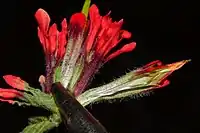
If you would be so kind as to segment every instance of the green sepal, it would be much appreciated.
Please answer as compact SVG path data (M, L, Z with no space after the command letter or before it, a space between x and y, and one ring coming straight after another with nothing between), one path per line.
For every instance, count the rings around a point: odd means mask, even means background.
M82 13L85 14L85 15L87 19L88 14L91 1L92 0L85 0L82 10Z

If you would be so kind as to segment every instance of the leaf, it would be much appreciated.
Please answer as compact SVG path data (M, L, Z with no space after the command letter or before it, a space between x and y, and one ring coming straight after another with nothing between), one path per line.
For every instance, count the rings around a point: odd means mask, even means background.
M45 121L37 122L38 123L28 125L21 133L43 133L50 130L55 127L57 126L52 122L51 122L48 120Z
M44 116L37 116L29 118L29 124L34 124L40 122L49 120L48 119L48 118Z
M167 77L174 71L180 68L186 63L189 62L186 60L158 67L155 68L150 71L136 70L133 71L110 83L103 86L92 89L89 90L84 92L84 93L77 97L77 100L84 106L88 105L88 104L104 100L107 100L119 98L123 98L128 96L132 96L136 94L156 88L159 88L164 86L167 82L162 81L166 81L166 77Z
M56 127L58 127L61 122L60 114L53 113L55 114L52 114L49 118L45 117L42 116L29 118L30 122L28 126L25 127L21 133L43 133L48 131Z
M85 14L85 15L87 19L88 14L91 1L92 0L85 0L82 10L82 13Z
M32 106L39 107L43 108L52 112L58 112L58 110L53 98L52 95L48 94L47 94L43 92L38 89L32 88L30 88L29 91L29 93L27 93L25 92L23 97L24 98L20 99L28 103Z

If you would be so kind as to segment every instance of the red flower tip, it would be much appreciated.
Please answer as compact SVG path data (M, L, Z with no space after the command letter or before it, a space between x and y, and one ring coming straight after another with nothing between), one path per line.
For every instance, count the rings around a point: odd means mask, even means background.
M21 80L20 77L18 77L11 75L4 75L3 77L7 84L8 84L14 88L21 90L24 90L25 88L25 81Z
M41 31L42 32L46 33L48 30L50 22L50 18L47 12L44 10L40 8L40 9L37 10L35 14L35 18L36 18L39 25L39 27Z
M14 98L22 96L22 93L16 90L12 89L4 89L0 88L0 97L7 98Z
M67 32L67 22L66 18L62 20L64 21L61 22L62 29L62 32Z
M82 13L76 13L74 14L73 14L70 20L70 31L72 34L72 38L75 34L75 37L77 34L78 36L80 32L82 32L85 26L86 22L86 18L84 14Z
M99 14L99 10L97 6L94 4L92 4L89 10L89 13L93 13L95 16L95 14Z
M121 34L122 38L128 39L131 38L132 34L129 32L125 30L120 31L122 32L122 36Z
M105 60L105 62L106 62L115 57L121 54L121 53L130 52L131 51L136 47L136 43L134 42L130 43L125 45L120 49L108 56Z

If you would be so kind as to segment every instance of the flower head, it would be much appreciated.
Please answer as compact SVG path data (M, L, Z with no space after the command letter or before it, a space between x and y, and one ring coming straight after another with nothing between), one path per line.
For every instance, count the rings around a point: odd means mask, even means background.
M114 22L110 16L110 12L104 16L101 16L96 5L92 5L89 9L90 0L86 0L82 12L79 12L72 15L68 25L65 18L61 23L62 31L58 31L56 23L50 26L51 19L46 11L42 9L38 9L35 14L35 17L38 23L38 36L44 50L46 62L46 76L41 75L39 78L39 82L42 88L42 91L31 87L24 81L20 78L12 75L7 75L3 76L4 80L13 88L9 89L0 88L0 101L2 101L14 104L38 107L45 109L51 112L50 116L35 117L31 118L30 125L23 130L23 133L30 133L30 131L40 131L41 133L58 126L62 122L59 110L59 106L56 105L51 93L52 84L56 82L61 82L65 89L68 89L82 106L86 106L97 101L114 99L127 97L140 94L153 89L163 87L169 84L167 77L174 71L182 67L189 60L185 60L171 64L163 65L160 60L154 61L138 69L134 70L115 80L107 84L87 90L86 88L96 72L98 71L103 64L123 53L132 51L136 46L136 42L131 42L121 47L120 49L116 50L116 46L124 39L130 39L132 35L129 31L122 29L123 19ZM73 104L66 104L70 109Z
M68 42L66 47L66 51L62 66L62 70L61 81L63 85L67 88L71 89L75 95L79 95L86 87L93 76L103 64L122 53L131 51L135 48L136 44L135 42L130 42L132 43L127 44L120 49L112 53L110 51L117 46L117 44L121 42L121 40L125 39L129 39L131 37L131 33L125 30L121 29L123 23L123 19L117 22L113 22L109 15L110 13L104 16L101 16L98 9L96 5L92 5L89 10L89 19L87 22L83 13L77 13L72 16L70 21L68 35ZM70 81L73 80L73 75L79 76L76 78L76 82L72 85L70 85Z

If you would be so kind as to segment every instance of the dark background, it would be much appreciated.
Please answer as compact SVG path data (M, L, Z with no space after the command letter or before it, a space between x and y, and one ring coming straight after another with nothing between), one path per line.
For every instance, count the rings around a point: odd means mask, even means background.
M170 133L193 133L198 131L200 117L197 116L200 112L198 108L200 100L198 90L199 90L198 81L194 83L194 79L198 80L197 76L199 72L197 68L199 51L198 46L200 43L199 38L200 36L198 27L199 23L198 20L200 17L197 3L188 0L182 1L175 0L172 2L165 0L159 1L151 0L147 1L143 0L92 0L100 9L101 14L105 15L109 10L113 10L111 15L114 20L125 19L124 28L132 32L133 36L131 40L137 42L137 46L134 51L120 56L106 64L95 77L94 81L91 86L97 86L106 83L128 71L146 64L147 63L157 59L161 60L165 63L170 63L181 60L188 59L193 59L190 63L174 73L169 77L171 84L167 87L154 91L150 96L127 100L122 102L118 101L114 103L100 103L88 108L92 113L107 129L111 133L145 133L149 132ZM38 78L41 74L44 74L44 60L42 48L37 37L37 24L34 17L34 14L38 8L44 8L49 14L53 22L60 23L65 16L68 20L72 14L81 10L84 0L16 0L8 1L1 1L0 49L0 77L6 74L11 74L19 76L35 87L39 87ZM36 109L28 108L25 109L17 106L12 106L6 103L0 103L0 133L19 133L27 123L27 119L30 114L41 112ZM1 77L0 82L1 87L8 87ZM51 132L62 132L63 126Z

